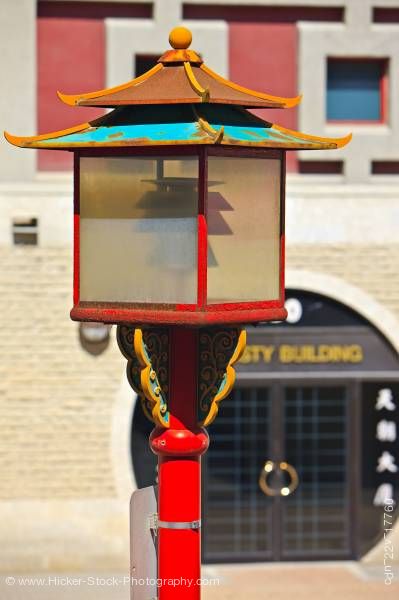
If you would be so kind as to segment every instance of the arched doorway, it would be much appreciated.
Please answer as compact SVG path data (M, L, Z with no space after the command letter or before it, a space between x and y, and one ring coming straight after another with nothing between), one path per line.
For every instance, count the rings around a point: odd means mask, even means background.
M203 558L205 562L216 562L315 559L349 559L361 557L383 536L384 501L398 494L398 476L395 469L399 464L396 435L399 424L399 360L391 346L369 323L349 308L324 296L297 290L288 290L289 323L248 329L248 347L237 370L237 384L231 396L223 402L218 417L210 429L211 445L204 459L203 497L204 501ZM132 457L138 486L150 485L156 476L156 463L147 446L147 437L152 428L137 406L133 420ZM274 465L265 486L259 486L259 477L266 462ZM282 495L276 492L289 485L297 475L298 487L292 494ZM281 463L291 468L280 470Z

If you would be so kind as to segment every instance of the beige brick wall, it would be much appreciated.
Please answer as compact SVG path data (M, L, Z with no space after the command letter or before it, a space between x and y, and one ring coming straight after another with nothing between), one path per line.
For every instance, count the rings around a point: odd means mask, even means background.
M69 320L72 292L72 256L69 248L0 247L0 348L0 537L4 542L0 551L0 570L14 572L18 570L64 570L128 568L128 498L130 482L127 473L125 491L121 494L116 475L118 469L127 472L130 468L128 460L119 464L115 454L115 422L121 430L121 414L116 417L119 390L126 366L113 336L109 348L99 357L92 357L81 348L78 335L78 325ZM332 275L362 289L399 318L399 287L396 272L399 256L399 245L354 246L301 244L287 246L287 265L289 269ZM122 441L128 453L128 435L124 433ZM124 409L123 420L130 420L129 411Z
M1 319L0 354L0 388L1 410L0 443L0 498L47 498L60 499L90 497L114 497L115 493L110 452L110 437L113 403L123 367L122 358L114 343L101 357L94 357L82 350L78 336L78 325L69 320L71 304L71 253L69 249L56 248L2 247L0 251L1 275L0 311Z
M124 361L113 340L106 352L97 358L87 354L80 346L77 324L70 321L72 282L72 257L69 248L52 248L2 247L0 251L1 271L0 317L2 334L0 338L0 396L2 405L0 455L0 471L1 475L0 498L49 498L116 497L110 446L113 404L119 384ZM399 258L399 245L373 246L338 246L304 245L287 247L287 267L333 275L363 289L399 317L399 286L396 275Z
M52 498L57 499L106 497L111 498L116 495L111 456L111 428L114 401L125 363L113 339L108 349L100 357L92 357L81 348L78 336L78 325L69 320L72 289L72 257L69 248L2 247L0 251L1 271L0 313L1 317L0 360L0 396L2 405L0 434L0 471L1 475L0 498ZM399 287L396 276L399 254L399 244L386 246L327 246L315 245L287 246L287 267L333 275L363 289L399 317Z
M311 244L307 245L288 245L286 263L288 269L301 269L338 277L366 292L381 304L394 313L399 321L399 283L398 278L399 256L399 244L379 245L332 245ZM324 292L328 295L328 289Z

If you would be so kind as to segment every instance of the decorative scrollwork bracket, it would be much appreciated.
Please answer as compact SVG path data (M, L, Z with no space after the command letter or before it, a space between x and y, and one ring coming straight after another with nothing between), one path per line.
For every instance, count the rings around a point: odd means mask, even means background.
M199 363L198 386L198 418L200 426L208 426L215 419L219 409L219 402L229 394L233 387L236 375L233 366L241 357L246 345L246 330L230 327L224 328L212 328L200 330L199 337Z
M127 375L129 383L140 398L144 414L157 425L165 428L169 427L168 395L169 389L169 333L167 328L150 328L142 329L126 325L119 325L117 331L117 339L120 350L128 361L127 368Z
M127 325L119 325L117 331L117 337L119 348L127 360L127 375L129 383L139 396L145 415L157 425L166 428L170 426L170 416L168 406L170 368L169 364L171 335L168 327L155 327L137 328ZM198 426L202 427L207 426L216 418L220 403L231 391L235 381L234 365L240 358L246 345L246 331L239 328L227 327L202 328L198 332L198 361L197 404Z

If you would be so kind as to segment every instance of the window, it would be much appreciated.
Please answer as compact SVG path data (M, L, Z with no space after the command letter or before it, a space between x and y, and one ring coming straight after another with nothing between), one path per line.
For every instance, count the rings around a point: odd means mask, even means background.
M280 204L281 182L281 161L276 158L210 156L208 162L208 275L207 288L209 305L227 302L248 302L259 301L265 298L278 299L280 291L279 257L280 253Z
M38 218L15 217L12 222L12 229L13 241L14 245L37 245L38 241Z
M134 72L134 76L137 77L145 73L156 65L159 57L155 55L136 55L135 57Z
M327 121L376 122L384 122L386 115L386 105L387 59L345 59L329 58L327 65Z
M309 160L300 160L298 163L298 167L299 173L303 174L318 175L342 175L344 172L344 165L343 161L327 160L329 161Z
M392 161L387 160L385 161L372 161L371 166L371 173L374 175L399 175L399 161L392 160Z
M197 246L198 158L186 156L176 157L169 156L123 157L81 157L80 165L80 300L85 301L115 302L174 303L195 304L197 299Z

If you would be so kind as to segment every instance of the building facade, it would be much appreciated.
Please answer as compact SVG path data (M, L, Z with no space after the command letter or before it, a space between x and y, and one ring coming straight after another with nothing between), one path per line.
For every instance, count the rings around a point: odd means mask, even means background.
M395 104L399 93L399 2L395 0L207 0L110 1L2 0L0 9L3 52L0 57L6 88L0 99L4 128L17 134L53 131L86 120L98 115L99 110L79 108L79 113L58 101L55 90L70 93L90 91L121 83L146 70L165 49L169 30L179 22L193 30L194 46L214 70L245 86L283 96L305 95L300 107L286 111L262 111L262 116L290 128L334 136L353 131L351 145L333 153L299 153L289 158L287 188L287 293L290 323L249 332L249 347L239 367L237 390L223 405L213 428L213 443L205 460L204 509L210 522L204 533L204 560L209 562L334 558L379 561L383 553L383 515L390 495L398 502L399 324L398 238L399 200L399 110ZM116 345L114 329L81 327L69 320L72 283L72 179L69 153L22 151L0 143L0 221L2 350L1 371L0 503L1 567L4 571L21 570L127 569L129 560L128 503L132 490L155 481L154 463L145 443L149 427L124 377L125 363ZM285 498L273 495L281 473L259 486L260 473L266 461L291 464L298 476L298 488ZM242 435L234 447L233 433ZM281 480L290 487L290 474ZM389 534L398 540L398 527Z

